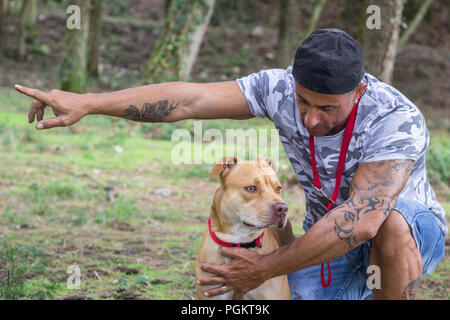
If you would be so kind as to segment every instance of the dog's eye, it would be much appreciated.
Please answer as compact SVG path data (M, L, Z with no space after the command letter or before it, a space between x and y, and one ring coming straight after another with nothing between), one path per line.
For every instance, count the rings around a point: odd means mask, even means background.
M277 192L280 193L281 193L281 191L282 187L280 186L279 185L276 189Z
M247 191L252 192L256 191L256 187L254 186L250 186L246 187L246 189Z

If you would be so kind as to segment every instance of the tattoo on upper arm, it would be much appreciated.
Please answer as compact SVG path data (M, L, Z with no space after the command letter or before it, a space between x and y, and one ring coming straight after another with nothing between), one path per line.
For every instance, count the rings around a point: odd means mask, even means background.
M335 218L334 223L334 231L338 238L343 240L351 250L358 245L359 241L356 236L354 231L357 224L362 216L374 212L382 212L385 219L394 206L397 197L404 186L414 165L414 161L410 160L390 160L370 163L365 164L354 178L351 185L350 197L341 205L327 213L326 217L329 217L332 213Z
M163 122L178 105L179 103L172 102L169 106L168 100L161 100L154 103L145 103L142 107L140 112L136 106L130 105L125 111L123 117L127 118L131 117L131 120L145 122Z

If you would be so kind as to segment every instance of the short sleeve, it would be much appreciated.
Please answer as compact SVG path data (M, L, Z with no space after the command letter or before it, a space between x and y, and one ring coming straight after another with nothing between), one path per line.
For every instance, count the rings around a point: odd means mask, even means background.
M246 99L251 112L255 117L262 118L268 118L272 120L273 115L277 112L279 102L285 94L289 87L287 71L283 69L269 69L267 70L263 70L238 79L237 82Z
M424 117L417 108L406 106L397 108L393 111L377 118L368 126L367 131L368 139L363 157L362 162L370 162L386 160L410 159L416 161L425 153L429 143L429 136Z

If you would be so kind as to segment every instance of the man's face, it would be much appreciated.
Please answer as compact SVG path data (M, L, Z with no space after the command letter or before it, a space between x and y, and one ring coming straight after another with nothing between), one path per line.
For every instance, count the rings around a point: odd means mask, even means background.
M366 84L359 85L355 90L344 94L323 94L312 91L306 88L295 81L296 89L296 97L302 121L310 135L318 137L322 136L335 134L344 129L348 118L353 108L353 101L359 97L366 85Z

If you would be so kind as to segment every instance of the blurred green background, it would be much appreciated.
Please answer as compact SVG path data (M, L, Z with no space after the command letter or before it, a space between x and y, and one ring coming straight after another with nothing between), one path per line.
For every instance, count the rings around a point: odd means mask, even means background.
M26 120L31 99L17 93L12 87L16 83L46 91L57 88L78 92L104 92L164 81L179 80L202 82L232 80L262 69L288 66L301 40L314 28L335 27L344 29L363 45L367 58L366 70L383 80L382 57L390 44L397 48L393 72L385 79L411 99L424 112L431 135L431 143L427 154L428 176L449 218L450 196L449 38L449 1L402 1L401 17L388 17L384 25L391 32L397 24L399 42L388 42L384 28L378 34L365 29L367 1L284 0L280 1L197 0L63 1L0 1L0 28L0 299L195 299L193 266L218 182L209 178L210 165L174 165L171 161L172 133L175 128L184 128L193 133L193 121L165 124L146 124L99 116L87 116L74 126L39 132ZM295 234L302 234L301 224L305 211L303 192L280 144L279 173ZM424 279L420 292L421 299L449 299L450 259L446 257L433 274ZM203 128L271 130L274 126L268 120L252 119L243 121L221 120L203 121ZM69 31L66 26L66 7L79 3L82 16L89 15L91 22L79 30ZM81 272L81 289L67 288L69 265L78 265ZM204 29L195 59L191 56L192 33L199 28ZM390 12L398 1L373 1Z

